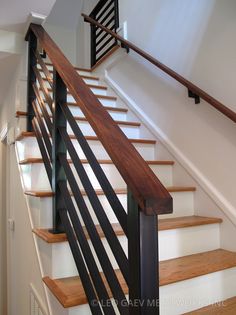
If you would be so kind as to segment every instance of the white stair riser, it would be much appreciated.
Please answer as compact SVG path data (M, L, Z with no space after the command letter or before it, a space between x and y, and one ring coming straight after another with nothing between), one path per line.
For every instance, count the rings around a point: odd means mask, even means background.
M127 113L123 112L109 111L108 112L114 120L122 121L126 121L127 119ZM77 116L84 117L84 115L82 111L81 111L79 107L75 106L69 106L70 109L73 116Z
M78 70L77 69L78 74L87 76L91 76L92 74L92 73L88 71ZM47 69L50 71L53 70L53 66L49 65L47 65ZM38 64L37 63L37 68L40 69L41 69L40 65Z
M133 139L139 139L140 137L140 127L138 126L125 125L119 124L118 126L128 138ZM84 136L96 136L96 134L90 124L86 121L81 121L77 120L77 123ZM74 133L71 128L69 123L67 123L67 131L69 135L74 134ZM24 129L23 129L26 124L22 125L20 130L26 130ZM49 129L48 132L49 134Z
M99 89L99 84L98 87L94 88L93 87L89 87L94 94L101 95L107 95L107 90L100 88ZM51 89L51 86L48 81L44 81L45 85L48 89ZM37 85L40 89L40 85L38 84Z
M52 227L52 197L41 198L28 196L29 203L32 210L33 223L34 227L48 228ZM171 193L173 200L174 212L170 216L181 216L184 209L184 215L188 215L190 216L194 214L193 193L191 192L181 192L177 193ZM111 223L117 223L118 221L107 199L104 195L100 195L102 196L98 196L100 202L108 218ZM87 196L84 196L84 199L88 207L88 209L95 224L100 224L95 214L89 201ZM127 196L124 194L119 194L118 197L123 206L126 211L127 208ZM163 216L159 216L159 218L163 219Z
M160 287L160 315L178 315L187 313L200 308L206 306L222 301L235 296L236 288L236 268L232 268L212 273L198 277L168 285ZM57 313L53 313L53 315L61 314L62 315L92 315L88 304L83 305L67 309L64 309L56 299L49 293L54 306Z
M128 126L122 125L120 124L119 126L120 128L127 137L133 139L138 139L140 136L140 128L136 126ZM78 124L82 132L85 136L95 136L96 134L88 122L77 121ZM74 134L69 124L68 125L67 130L69 134Z
M114 107L116 106L116 100L112 100L99 98L98 99L103 106L107 106ZM75 102L75 100L72 95L68 94L67 97L67 102ZM99 95L98 92L97 94Z
M115 107L116 105L116 100L105 99L101 98L98 97L98 99L103 106ZM71 94L67 94L67 102L70 102L75 103L75 99L74 98ZM43 99L44 99L44 95L42 91L40 91L40 94ZM52 98L52 93L49 93L51 96ZM99 95L98 92L97 94Z
M62 307L62 306L56 298L47 287L48 296L50 301L51 309L52 312L51 315L92 315L92 314L88 305L89 304L85 304L77 307L66 308Z
M21 160L32 157L41 157L41 154L38 147L36 138L34 137L27 137L18 142L17 140L17 144L18 152L20 160ZM145 160L154 160L155 152L155 145L151 144L135 143L134 144L135 147ZM109 155L108 154L102 146L100 142L101 141L88 141L89 144L93 152L97 158L98 159L110 159ZM75 139L72 140L72 141L80 158L85 160L85 156L82 150Z
M236 288L236 267L228 269L183 281L173 284L165 286L160 287L160 292L161 314L166 315L177 315L186 313L217 302L223 301L231 297L235 296Z
M47 175L45 167L43 163L39 163L35 164L21 165L22 174L25 186L25 190L50 190L51 188ZM113 188L126 188L126 184L117 169L113 164L102 164L101 166ZM150 166L153 171L158 177L161 182L166 186L172 186L172 165L152 165ZM89 177L90 181L95 189L100 189L101 187L89 164L83 164L85 170ZM77 173L73 164L70 164L72 170L78 183L80 188L83 188L79 178Z
M175 258L183 256L217 249L220 245L219 224L213 224L211 225L200 226L178 229L161 231L158 233L159 239L159 260L161 261ZM44 273L52 278L58 278L74 276L78 274L68 242L49 244L40 239L38 239L39 248L43 259ZM107 242L106 239L102 238L102 242L114 269L120 269ZM128 245L126 236L117 236L127 256ZM96 263L100 271L102 270L90 240L88 242L92 250L93 256L96 257ZM190 238L192 242L189 242ZM205 242L206 238L208 242Z
M128 138L137 139L140 137L140 130L139 126L130 126L119 124L119 127L124 133ZM95 136L96 134L90 125L87 121L79 121L77 120L78 125L85 136ZM19 130L23 131L27 129L26 128L27 119L28 118L24 117L20 119L19 118L18 124L17 126ZM67 124L67 130L69 134L73 134L74 133L71 128L68 122ZM84 116L79 116L82 117Z
M125 121L127 121L127 113L125 112L118 112L110 110L106 111L109 113L114 120ZM84 115L80 108L77 106L73 106L69 105L70 110L73 116L85 117L84 116ZM47 106L48 113L50 113L50 108Z
M42 240L38 239L39 250L40 250L44 274L52 278L61 278L73 276L77 276L78 272L68 242L53 244L49 244ZM119 267L107 242L103 237L102 242L107 253L110 261L114 269L118 269ZM100 272L103 272L99 262L90 240L87 241L91 249L91 251ZM120 236L119 240L127 255L127 240L125 236Z
M86 84L97 85L101 84L100 83L99 80L96 80L92 78L90 79L91 78L86 79L88 78L82 78ZM45 78L46 78L46 77L43 72L40 72L42 77ZM90 75L84 74L80 74L83 75L88 76Z

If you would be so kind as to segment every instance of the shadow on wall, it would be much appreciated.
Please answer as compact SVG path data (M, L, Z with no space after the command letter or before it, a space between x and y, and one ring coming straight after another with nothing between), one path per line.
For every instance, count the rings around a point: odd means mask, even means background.
M142 0L137 0L133 4L133 9L127 12L127 8L121 8L121 15L124 20L128 19L128 29L129 39L142 47L152 55L178 72L187 76L191 71L194 61L199 49L199 48L216 0L165 0L159 0L151 1L149 5L145 7ZM137 15L144 22L137 33Z
M192 72L190 77L193 81L198 83L203 88L207 89L208 93L214 95L219 100L236 112L235 78L236 68L236 43L233 39L236 34L236 21L235 17L236 7L236 0L223 0L225 1L216 0L204 35L192 68Z
M231 38L235 38L236 22L235 16L236 8L236 0L190 0L150 0L149 6L144 6L141 0L130 0L129 4L120 0L120 9L121 21L128 20L128 31L129 39L148 52L159 60L187 78L220 101L236 111L236 99L234 91L235 74L236 70L236 43ZM137 33L137 19L143 20L143 22ZM149 70L155 73L157 69L147 64ZM163 80L169 83L164 74L161 74Z

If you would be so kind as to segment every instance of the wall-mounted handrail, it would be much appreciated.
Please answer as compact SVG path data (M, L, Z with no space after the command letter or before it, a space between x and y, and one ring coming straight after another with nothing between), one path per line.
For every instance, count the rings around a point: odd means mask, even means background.
M200 97L207 102L212 106L230 119L234 122L236 122L236 113L226 106L204 91L182 76L153 57L149 54L132 43L114 32L105 27L101 24L86 14L82 14L86 22L88 22L106 32L122 43L124 47L128 47L160 69L183 85L196 96Z
M50 59L55 69L62 79L77 103L79 104L82 111L117 168L131 191L143 212L148 215L172 213L172 197L130 142L124 134L115 123L111 117L107 112L70 63L47 33L42 26L31 24L29 29L37 38L41 46L45 51Z

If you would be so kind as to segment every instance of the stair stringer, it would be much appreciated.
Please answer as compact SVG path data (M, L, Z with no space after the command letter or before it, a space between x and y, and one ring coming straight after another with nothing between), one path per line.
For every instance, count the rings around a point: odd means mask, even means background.
M29 198L24 193L24 183L23 178L20 167L19 160L19 154L16 143L15 145L15 150L16 162L19 173L21 185L22 192L24 195L26 206L27 209L20 209L23 210L21 211L26 210L28 214L28 218L30 223L31 229L32 230L34 226L33 227L33 222L31 210L29 203ZM35 234L31 233L34 242L35 250L40 271L41 278L40 281L45 276L43 271L42 260L41 262L40 252L37 241L37 236L36 238ZM51 304L50 300L49 293L45 285L46 284L42 284L44 289L44 292L47 304L45 308L48 315L53 315Z

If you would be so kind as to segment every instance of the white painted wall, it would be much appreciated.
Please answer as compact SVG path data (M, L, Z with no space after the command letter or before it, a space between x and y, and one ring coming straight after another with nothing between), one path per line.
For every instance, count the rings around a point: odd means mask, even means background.
M235 36L236 22L235 18L236 4L235 0L190 0L150 0L147 5L140 0L120 0L120 25L124 21L128 21L128 35L129 39L158 59L180 73L187 77L223 102L232 107L236 110L234 87L234 75L236 68L236 47L235 42L231 39ZM139 28L137 33L137 23L142 23Z
M51 12L47 18L44 25L45 29L46 29L65 55L73 65L78 65L78 61L84 58L84 46L78 44L78 36L77 32L79 32L79 37L84 37L84 26L80 18L81 16L82 8L84 4L84 0L71 0L66 2L62 0L57 0ZM77 26L79 22L79 27Z
M6 159L8 165L4 165L7 173L2 173L0 187L1 193L6 195L6 219L13 219L15 223L15 230L11 231L7 228L7 268L3 272L8 275L8 288L6 288L5 283L1 284L8 293L8 315L22 314L26 315L30 315L30 283L33 284L44 304L46 305L45 293L42 282L42 276L40 271L35 248L25 197L22 189L14 145L11 145L8 149ZM8 88L4 102L0 108L0 131L7 122L10 128L16 125L15 110L26 110L26 92L27 88L26 73L26 53L20 57L14 73L12 81ZM3 277L0 277L0 281L2 281Z
M0 276L1 274L0 281L0 314L2 315L7 314L7 276L6 271L7 261L6 238L6 182L6 158L7 154L6 145L0 142L0 240L1 238L0 247Z
M38 294L45 304L45 293L43 287L41 275L38 262L30 223L24 194L22 189L15 151L14 144L10 148L10 155L8 156L8 160L10 173L8 191L9 200L8 213L8 218L14 219L15 225L15 231L8 230L8 272L10 276L9 280L8 301L8 309L9 315L14 315L19 314L30 315L30 284L32 283L37 290Z
M85 23L83 18L79 14L78 18L77 31L77 65L82 67L89 68L90 68L91 64L90 53L90 25L89 23ZM83 0L83 5L81 9L81 13L84 13L89 15L93 9L99 1L100 0L89 0L91 1Z
M76 30L74 29L65 28L58 25L49 24L49 22L44 23L44 28L56 43L62 51L64 54L73 65L76 65L77 58L76 49L76 45L77 41L76 36Z

